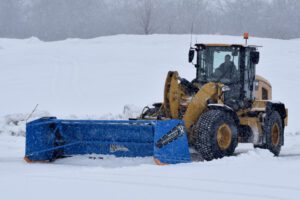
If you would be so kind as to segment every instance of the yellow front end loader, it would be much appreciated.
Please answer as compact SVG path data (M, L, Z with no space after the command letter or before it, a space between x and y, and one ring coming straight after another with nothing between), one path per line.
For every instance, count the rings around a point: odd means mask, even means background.
M181 78L177 72L169 72L166 78L163 103L155 103L153 108L145 108L140 118L145 119L183 119L187 131L189 146L194 148L204 160L210 160L229 156L233 154L238 143L253 143L254 147L268 149L276 156L280 154L281 147L284 143L284 129L287 124L287 110L282 102L272 102L272 89L270 84L267 80L260 76L256 75L256 65L258 64L260 55L257 46L229 44L197 44L189 50L189 62L194 64L196 71L196 78L190 82L183 78Z

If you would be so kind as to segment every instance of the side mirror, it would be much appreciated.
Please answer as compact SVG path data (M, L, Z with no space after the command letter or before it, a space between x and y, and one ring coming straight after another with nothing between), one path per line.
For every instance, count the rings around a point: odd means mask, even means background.
M259 63L260 53L258 52L251 52L250 55L250 59L253 64L258 64Z
M192 62L194 58L195 53L196 52L192 49L189 50L189 55L188 56L189 58L188 59L190 64Z
M232 52L232 56L238 56L238 52L240 51L235 50Z

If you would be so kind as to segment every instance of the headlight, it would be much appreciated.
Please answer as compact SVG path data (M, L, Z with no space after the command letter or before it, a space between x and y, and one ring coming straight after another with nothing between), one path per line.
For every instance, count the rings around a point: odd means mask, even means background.
M230 91L230 87L225 85L222 87L222 92Z

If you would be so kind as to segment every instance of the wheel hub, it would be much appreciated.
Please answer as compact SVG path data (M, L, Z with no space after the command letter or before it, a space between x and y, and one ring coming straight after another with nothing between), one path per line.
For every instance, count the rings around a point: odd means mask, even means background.
M275 123L272 127L271 133L272 139L271 137L272 141L272 143L275 147L276 146L279 144L280 138L280 134L279 127L277 123Z
M230 127L226 124L225 123L221 125L218 129L217 135L217 139L218 145L221 150L225 150L228 149L231 143L232 133Z

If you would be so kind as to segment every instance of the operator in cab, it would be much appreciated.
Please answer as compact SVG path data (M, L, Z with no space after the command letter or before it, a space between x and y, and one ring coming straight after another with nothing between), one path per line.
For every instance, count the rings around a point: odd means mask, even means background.
M232 80L236 78L237 74L237 70L236 66L235 66L233 61L231 61L231 57L228 53L225 57L225 61L215 70L214 76L219 80L223 79L227 79Z

